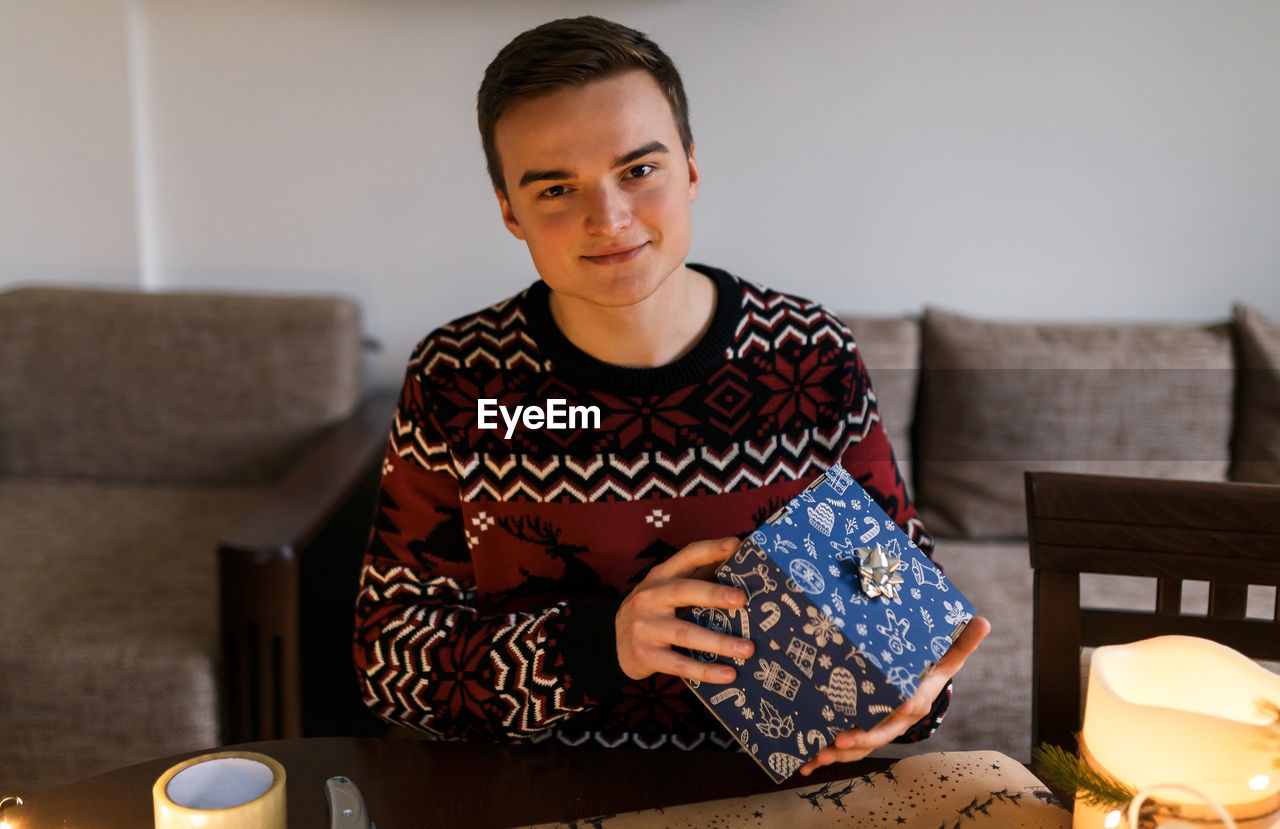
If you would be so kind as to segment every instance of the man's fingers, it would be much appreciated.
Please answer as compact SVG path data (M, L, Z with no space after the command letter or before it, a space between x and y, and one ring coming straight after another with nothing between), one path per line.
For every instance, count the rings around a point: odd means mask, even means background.
M837 762L855 762L868 756L871 752L871 748L836 749L829 747L823 749L816 754L798 770L801 775L807 776L820 767Z
M680 579L652 588L652 598L663 606L671 609L698 606L736 610L746 603L746 595L742 590L712 581L703 581L692 579Z
M921 683L912 697L871 728L866 730L855 729L838 734L833 743L839 749L870 751L888 743L900 736L930 711L934 700L990 631L990 622L983 617L974 617L958 639L940 660L934 671Z
M719 565L740 545L740 540L733 536L717 539L694 542L681 549L667 560L656 565L650 571L649 576L666 579L683 578L691 575L699 569L708 565Z
M939 661L934 672L943 671L948 679L956 674L991 630L990 622L984 617L975 616L969 622L960 636L942 657Z
M924 680L910 700L897 708L869 730L853 729L836 734L831 746L821 750L800 768L800 773L807 776L819 767L836 762L850 762L864 758L874 750L889 743L901 735L928 713L933 701L991 630L990 622L985 617L975 616L969 623L929 676Z
M966 658L976 650L979 645L991 631L991 624L987 618L980 616L976 616L971 619L953 646L944 657L950 654L952 650L956 650L959 657Z
M748 658L754 651L754 645L749 639L715 632L696 624L676 619L665 620L654 631L653 639L660 641L667 641L674 645L694 651L710 652L729 658Z
M657 672L713 684L727 684L733 682L736 677L736 672L732 667L714 663L705 663L680 654L668 648L657 648L650 655L650 661Z

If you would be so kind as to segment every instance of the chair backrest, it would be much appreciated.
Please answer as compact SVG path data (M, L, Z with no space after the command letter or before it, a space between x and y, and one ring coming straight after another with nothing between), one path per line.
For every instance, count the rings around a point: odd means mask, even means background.
M1032 746L1045 742L1072 750L1081 724L1080 649L1122 643L1168 634L1197 636L1223 643L1255 659L1280 660L1280 588L1269 619L1245 618L1249 585L1280 585L1280 485L1145 479L1028 471L1025 476L1031 565L1034 572L1034 600L1032 690ZM1119 610L1081 606L1080 573L1155 577L1155 610ZM1183 580L1209 582L1208 614L1183 614L1182 607Z

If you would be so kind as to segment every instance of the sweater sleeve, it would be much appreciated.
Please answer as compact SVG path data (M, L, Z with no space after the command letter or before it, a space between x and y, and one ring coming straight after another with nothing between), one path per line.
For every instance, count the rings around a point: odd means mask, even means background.
M853 355L850 414L862 426L860 436L856 434L842 456L842 464L918 547L932 560L934 541L920 520L907 491L886 432L880 418L874 390L859 352L855 348ZM916 742L927 738L939 727L948 710L952 694L952 684L948 683L933 702L930 712L894 741L901 743Z
M601 693L612 684L608 666L592 671L601 660L598 629L609 608L560 602L540 611L486 615L477 607L474 571L461 518L460 493L444 440L425 403L421 379L411 371L402 392L385 461L374 526L360 576L356 613L355 663L365 702L380 718L452 739L531 737L593 704L590 692Z

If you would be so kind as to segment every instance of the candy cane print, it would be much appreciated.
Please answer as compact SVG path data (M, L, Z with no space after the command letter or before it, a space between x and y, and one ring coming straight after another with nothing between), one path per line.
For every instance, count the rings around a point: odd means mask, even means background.
M801 756L805 756L806 752L806 743L812 743L816 746L815 751L819 751L827 746L827 738L821 732L816 729L812 729L804 736L797 730L797 742Z
M779 620L781 615L780 609L775 602L770 601L763 604L761 608L766 614L766 617L761 621L759 626L762 631L770 630Z
M738 610L738 615L741 623L740 628L740 635L744 638L751 639L751 632L750 615L747 608L743 607Z
M746 701L746 695L740 688L730 688L722 691L711 697L710 701L712 705L717 705L731 698L735 698L735 707L742 707Z
M878 535L880 531L879 525L875 518L871 516L865 516L862 523L870 525L870 528L860 535L860 542L865 544Z

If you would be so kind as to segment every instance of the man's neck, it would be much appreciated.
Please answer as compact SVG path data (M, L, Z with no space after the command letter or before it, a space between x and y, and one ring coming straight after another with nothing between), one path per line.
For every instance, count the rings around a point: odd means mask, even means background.
M606 308L552 291L549 298L550 311L558 328L571 343L594 358L615 365L631 367L655 367L673 362L688 353L708 330L715 315L717 292L713 279L682 265L667 278L654 294L636 305L619 308Z

